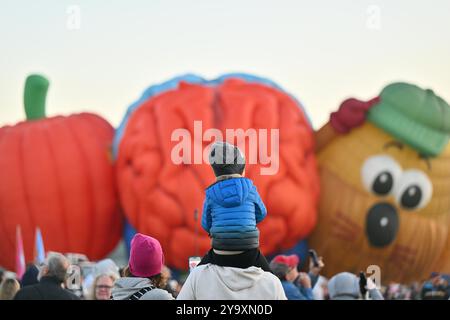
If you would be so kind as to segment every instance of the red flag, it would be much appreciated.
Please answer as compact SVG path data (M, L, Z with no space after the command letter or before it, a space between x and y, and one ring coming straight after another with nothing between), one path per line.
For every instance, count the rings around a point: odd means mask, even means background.
M23 275L25 272L26 265L25 264L25 258L24 253L23 244L20 226L18 225L16 229L16 273L17 279L21 279Z

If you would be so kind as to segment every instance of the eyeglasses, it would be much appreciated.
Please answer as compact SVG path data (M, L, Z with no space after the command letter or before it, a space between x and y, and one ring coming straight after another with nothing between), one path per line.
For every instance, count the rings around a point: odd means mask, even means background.
M112 286L104 285L100 285L96 286L97 291L98 290L103 289L107 289L109 290L113 288Z

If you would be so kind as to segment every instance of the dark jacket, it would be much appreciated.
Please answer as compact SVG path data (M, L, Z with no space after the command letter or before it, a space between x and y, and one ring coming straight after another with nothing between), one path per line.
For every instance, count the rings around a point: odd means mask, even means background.
M228 255L224 255L216 254L212 248L207 253L202 259L199 265L205 265L209 263L225 267L230 267L246 269L252 266L258 267L262 269L267 272L272 272L268 263L264 255L260 251L259 249L253 249L247 250L239 254Z
M67 290L61 287L61 281L53 277L47 276L42 278L38 284L28 286L23 288L18 291L13 300L80 300L80 298L74 294Z
M211 235L213 248L221 250L247 250L259 247L259 232L255 225L263 220L267 213L266 209L255 187L250 179L242 177L243 178L232 178L220 181L210 186L206 191L206 196L203 207L202 222L202 227Z
M441 285L439 286L435 286L430 282L426 282L423 287L421 292L421 296L422 300L449 300L450 294L450 289L449 287L445 287Z
M21 287L25 287L31 285L37 284L39 283L38 278L39 271L37 267L33 264L31 265L29 265L22 277L21 282L20 280L21 286Z

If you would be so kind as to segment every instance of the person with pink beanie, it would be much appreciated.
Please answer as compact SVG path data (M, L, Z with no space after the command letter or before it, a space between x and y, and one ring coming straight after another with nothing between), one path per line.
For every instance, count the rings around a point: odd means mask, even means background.
M174 300L173 296L167 291L162 289L165 285L161 274L164 264L164 255L160 244L158 240L149 236L138 233L133 237L131 243L130 256L128 266L123 270L124 277L117 280L112 291L112 300Z

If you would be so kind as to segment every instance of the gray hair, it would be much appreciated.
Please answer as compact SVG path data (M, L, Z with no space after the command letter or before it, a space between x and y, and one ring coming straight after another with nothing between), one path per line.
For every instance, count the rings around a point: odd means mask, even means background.
M100 261L95 264L93 274L96 278L100 276L105 275L110 276L116 280L120 278L119 269L118 267L112 259L108 258Z
M290 267L285 264L278 263L274 261L271 261L269 265L274 275L276 275L281 281L286 280L286 276L289 272L290 271Z
M49 253L45 261L45 266L47 267L48 271L46 275L47 276L51 276L56 278L62 282L64 282L66 278L67 274L67 271L70 265L69 261L65 256L60 253L52 252L53 253Z

